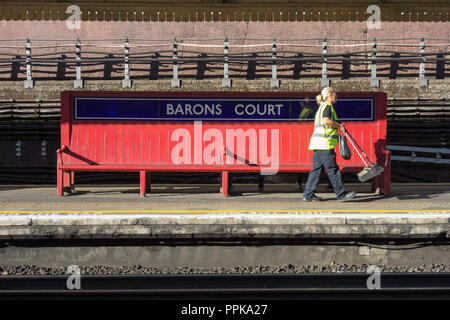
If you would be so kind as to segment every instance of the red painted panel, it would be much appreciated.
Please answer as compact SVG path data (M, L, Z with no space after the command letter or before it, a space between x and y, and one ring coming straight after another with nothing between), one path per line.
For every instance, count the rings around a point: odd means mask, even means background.
M104 132L103 137L104 153L104 162L107 163L113 163L113 156L114 150L112 146L113 146L113 134L114 136L113 129L110 127L104 127L103 132Z
M122 126L118 127L114 125L113 128L113 136L112 145L113 155L112 162L118 164L123 163L123 151L122 153L123 146L123 142L122 144L123 138L123 130Z
M95 141L96 145L95 157L94 161L97 163L106 163L105 158L105 146L104 139L106 131L102 128L94 128Z
M96 156L97 150L97 144L95 132L95 126L89 125L90 126L86 126L86 158L96 162L97 154Z
M132 163L132 153L134 152L133 143L133 130L129 125L125 125L127 126L124 126L123 134L122 147L122 162L126 164Z

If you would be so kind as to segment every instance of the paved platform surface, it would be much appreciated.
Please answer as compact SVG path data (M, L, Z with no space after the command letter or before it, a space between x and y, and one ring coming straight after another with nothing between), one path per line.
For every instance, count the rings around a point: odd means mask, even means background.
M305 203L301 199L301 193L291 185L266 185L264 192L257 192L257 185L233 185L230 197L225 198L220 195L218 185L152 185L152 192L145 198L140 198L138 186L79 186L70 196L56 197L56 187L20 186L0 186L0 239L62 238L66 239L85 238L270 238L358 237L393 238L450 238L450 184L427 184L421 185L393 184L391 197L383 197L371 193L369 184L346 185L347 189L359 193L351 202L337 202L333 193L328 190L326 185L320 186L317 193L325 201Z

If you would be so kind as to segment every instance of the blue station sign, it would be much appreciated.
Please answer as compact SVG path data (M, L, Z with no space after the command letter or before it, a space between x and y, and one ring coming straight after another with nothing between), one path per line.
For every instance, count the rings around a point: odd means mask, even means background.
M75 120L101 120L136 121L245 121L309 121L314 120L314 116L318 106L314 97L308 98L200 98L169 98L103 97L74 97L74 112L73 116ZM339 120L346 121L374 121L374 98L340 98L334 106Z

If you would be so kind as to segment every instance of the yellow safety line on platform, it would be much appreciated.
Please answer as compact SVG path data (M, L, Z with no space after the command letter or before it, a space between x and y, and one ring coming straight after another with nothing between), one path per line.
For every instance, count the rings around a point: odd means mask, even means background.
M247 213L262 212L289 213L287 212L296 213L319 212L327 212L362 213L403 213L407 212L414 213L432 212L441 213L450 213L450 210L441 210L437 209L429 210L424 209L420 210L409 209L401 210L331 210L318 210L313 209L309 210L99 210L61 210L39 211L0 211L0 214L9 214L32 213L40 214L41 213Z

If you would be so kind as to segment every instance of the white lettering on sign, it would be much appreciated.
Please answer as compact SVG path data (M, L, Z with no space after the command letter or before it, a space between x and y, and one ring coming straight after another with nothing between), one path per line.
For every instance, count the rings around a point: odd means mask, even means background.
M219 104L193 104L195 105L187 104L179 104L175 105L167 103L166 106L166 115L187 116L200 115L205 116L210 115L217 116L222 114L222 106Z
M166 114L176 116L206 116L210 115L215 116L220 116L223 112L221 104L199 104L201 103L191 104L187 103L181 104L174 104L166 103ZM263 116L281 116L282 112L283 104L253 104L236 104L233 109L235 115L240 116L252 116L256 115Z
M279 146L280 136L279 129L255 129L251 128L246 130L239 128L225 130L225 138L222 131L216 128L203 129L202 121L194 121L193 138L189 129L181 128L174 130L171 134L171 141L176 143L171 152L171 162L177 165L185 164L212 165L232 164L259 165L261 175L272 175L278 173L280 154Z
M257 114L258 115L265 116L274 115L280 116L281 114L281 109L283 106L283 104L245 104L247 105L241 104L237 104L234 109L235 114L240 115L249 115L249 116Z

